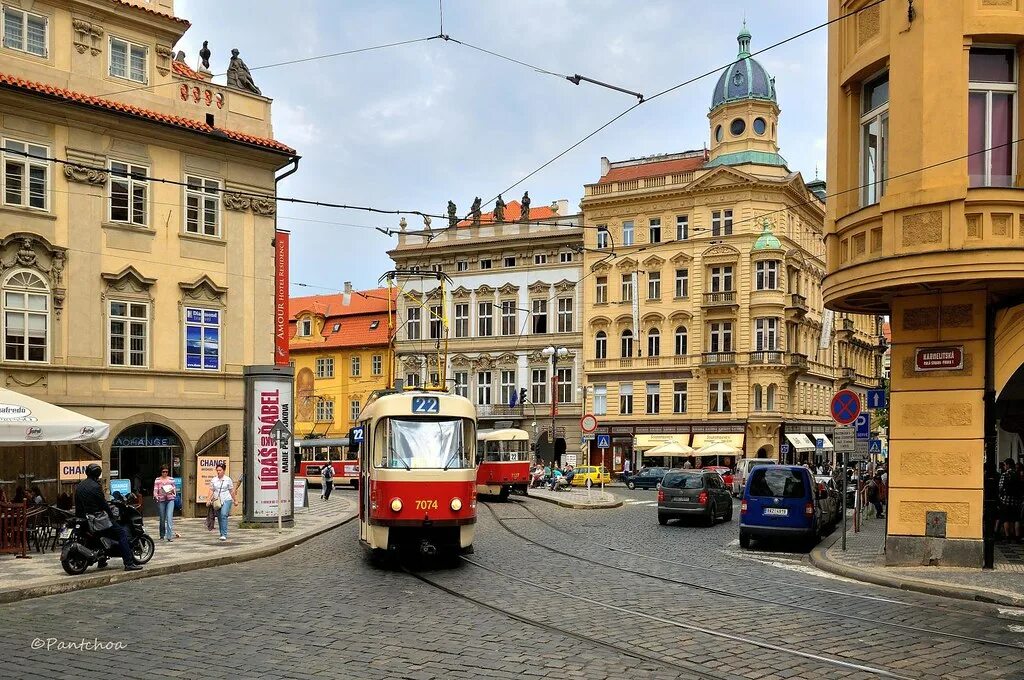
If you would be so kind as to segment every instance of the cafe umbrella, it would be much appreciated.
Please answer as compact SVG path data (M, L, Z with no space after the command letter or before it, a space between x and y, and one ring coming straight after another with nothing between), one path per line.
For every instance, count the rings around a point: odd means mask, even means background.
M742 450L738 448L722 442L715 442L703 447L697 451L697 455L701 457L707 457L714 456L716 465L718 465L722 456L737 456L741 454Z

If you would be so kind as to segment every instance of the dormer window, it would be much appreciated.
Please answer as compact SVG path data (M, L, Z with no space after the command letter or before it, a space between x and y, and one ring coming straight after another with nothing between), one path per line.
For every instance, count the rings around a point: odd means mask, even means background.
M373 320L370 324L370 330L376 330L379 326L379 320Z
M299 320L298 335L301 337L310 337L312 334L312 320L308 318Z
M333 332L336 333L340 331L341 325L340 323L335 323L333 326Z

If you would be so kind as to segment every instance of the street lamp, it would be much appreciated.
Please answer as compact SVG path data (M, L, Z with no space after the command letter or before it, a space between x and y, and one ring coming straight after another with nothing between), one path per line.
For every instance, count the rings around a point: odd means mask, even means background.
M564 358L568 356L569 352L565 347L559 346L550 346L542 349L542 355L551 358L552 372L551 417L551 432L550 439L552 450L552 463L556 464L556 454L555 439L557 407L557 392L558 388L557 365L559 358Z

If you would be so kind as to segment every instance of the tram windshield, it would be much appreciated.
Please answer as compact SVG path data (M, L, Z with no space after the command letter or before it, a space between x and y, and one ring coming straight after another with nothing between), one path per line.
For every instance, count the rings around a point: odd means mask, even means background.
M522 440L489 440L480 443L478 452L481 456L481 460L488 462L516 462L529 461L529 442Z
M388 418L380 427L384 428L385 452L382 467L413 469L436 468L447 469L472 467L466 449L465 442L474 436L471 421L462 419Z

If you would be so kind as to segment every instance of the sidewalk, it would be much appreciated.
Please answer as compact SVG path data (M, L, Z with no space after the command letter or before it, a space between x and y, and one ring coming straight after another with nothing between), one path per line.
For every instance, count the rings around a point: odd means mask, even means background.
M218 530L206 531L205 518L189 519L175 518L173 530L181 536L170 543L159 540L159 523L156 517L146 517L144 521L145 531L154 539L156 546L154 555L141 571L124 572L120 558L112 558L107 569L99 570L93 565L81 576L67 576L60 564L60 550L41 553L30 552L31 559L19 559L12 555L0 556L0 603L9 602L122 582L127 580L174 573L250 560L275 554L335 527L356 515L357 508L355 495L337 490L326 504L314 494L309 499L310 508L299 508L294 515L294 526L279 533L276 526L256 529L240 529L241 512L229 517L229 541L220 542Z
M602 491L598 488L589 489L572 487L570 489L556 492L543 488L531 488L528 493L530 498L535 498L564 507L574 509L605 509L621 507L624 503L612 494L606 491Z
M850 578L885 586L954 598L1024 607L1024 552L1019 545L996 543L994 569L939 567L884 567L885 520L864 519L861 532L854 534L852 528L852 518L848 518L847 551L842 551L841 526L810 554L811 562L822 570Z

